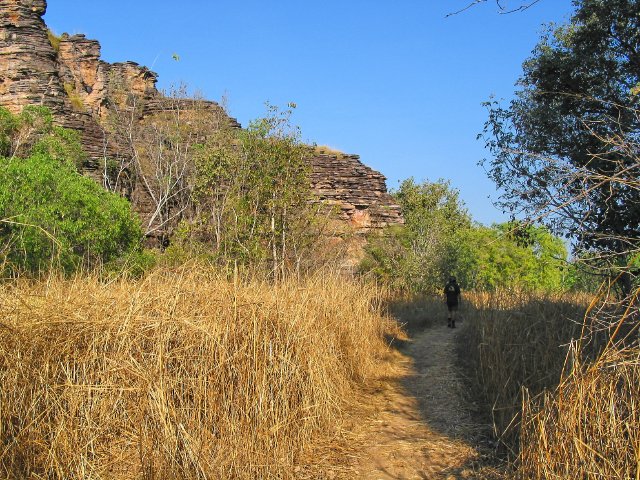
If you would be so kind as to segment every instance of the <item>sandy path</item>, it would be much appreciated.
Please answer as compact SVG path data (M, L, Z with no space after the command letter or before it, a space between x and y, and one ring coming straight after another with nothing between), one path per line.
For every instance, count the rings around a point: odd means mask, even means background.
M414 336L398 356L399 368L397 378L383 381L374 395L382 398L370 422L363 427L365 440L363 451L354 468L352 478L372 479L444 479L451 480L477 478L481 476L477 466L480 455L475 446L479 442L487 428L475 423L464 394L464 385L455 363L455 339L464 328L464 323L458 323L459 328L449 329L442 321Z

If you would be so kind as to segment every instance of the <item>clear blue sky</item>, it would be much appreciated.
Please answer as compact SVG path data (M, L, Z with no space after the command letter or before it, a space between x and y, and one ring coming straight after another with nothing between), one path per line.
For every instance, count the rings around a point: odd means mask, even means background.
M572 9L571 0L543 0L521 14L498 15L494 0L447 19L446 14L466 6L471 0L324 0L320 2L300 0L248 0L244 1L192 0L49 0L45 21L55 33L82 33L101 42L103 59L109 62L132 60L157 71L161 90L181 81L215 101L226 95L230 113L243 124L263 114L265 101L282 106L291 101L298 105L293 121L301 127L304 139L361 156L361 161L385 174L389 188L397 187L400 180L411 177L421 180L449 179L461 196L475 220L487 224L507 218L492 205L496 190L476 162L489 155L475 136L481 131L487 114L481 104L491 96L510 99L522 65L537 42L544 23L566 21ZM180 56L179 62L172 59L174 53ZM507 6L519 0L505 0Z

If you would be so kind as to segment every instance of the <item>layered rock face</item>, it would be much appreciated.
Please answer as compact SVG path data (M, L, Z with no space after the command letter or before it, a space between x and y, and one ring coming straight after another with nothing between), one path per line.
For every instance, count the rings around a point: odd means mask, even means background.
M129 155L127 148L105 129L115 96L111 94L117 88L140 99L144 106L137 121L142 122L162 113L167 104L156 88L157 75L147 68L132 62L110 64L100 60L100 44L82 35L63 35L59 38L50 37L42 17L46 10L46 0L0 0L0 104L16 114L29 104L48 106L58 124L79 131L88 159L84 167L85 173L101 182L105 180L106 159L122 159ZM319 200L336 207L339 218L353 226L356 231L363 232L402 222L400 209L387 192L384 176L361 163L357 155L319 154L309 159L312 167L312 186ZM143 185L124 185L121 192L133 200L134 206L145 219L153 208L153 203ZM205 108L235 127L241 127L234 119L229 118L218 104L208 101L180 100L182 109L188 109L197 103L199 109Z
M42 17L46 10L46 2L42 0L0 0L0 105L7 107L11 112L18 113L26 105L42 105L50 108L57 123L62 126L76 130L80 133L83 146L88 156L85 172L96 179L100 178L100 161L106 157L114 158L120 154L116 144L110 141L104 130L82 99L77 93L79 90L71 79L71 70L65 62L68 58L61 57L52 44ZM96 49L99 58L99 46L97 42L93 42ZM64 42L60 41L60 50Z
M310 158L312 170L311 177L312 187L319 199L325 203L336 207L339 218L348 222L358 231L363 232L384 227L395 224L403 223L400 208L388 192L386 186L386 178L378 172L363 164L359 159L359 155L333 154L324 154L320 153Z
M47 32L41 17L46 9L46 2L42 0L0 0L0 94L1 104L15 113L21 110L23 106L30 104L45 105L51 108L54 113L62 113L65 109L65 98L58 76L57 56L48 39Z

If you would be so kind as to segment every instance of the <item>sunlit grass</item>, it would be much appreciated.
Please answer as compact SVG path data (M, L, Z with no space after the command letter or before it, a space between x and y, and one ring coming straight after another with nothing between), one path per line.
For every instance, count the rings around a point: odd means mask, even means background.
M360 386L380 368L378 360L387 350L383 335L395 326L381 315L376 288L328 275L317 275L307 280L274 285L258 279L229 281L210 270L192 265L172 270L159 270L138 281L122 279L107 283L83 274L73 279L23 280L0 287L3 315L0 321L0 475L4 478L112 478L116 479L227 478L288 478L305 471L305 460L318 441L328 442L339 435L344 416Z

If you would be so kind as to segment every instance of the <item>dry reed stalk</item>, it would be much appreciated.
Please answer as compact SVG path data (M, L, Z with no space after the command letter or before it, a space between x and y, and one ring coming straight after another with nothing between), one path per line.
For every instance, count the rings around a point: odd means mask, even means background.
M522 387L526 386L534 396L547 388L553 388L559 383L565 362L569 343L580 334L581 322L588 302L579 295L566 296L508 292L472 292L465 295L470 308L466 316L471 328L466 329L463 339L463 347L477 376L477 383L486 401L490 405L496 436L500 438L505 447L513 453L517 451L519 416L522 406Z
M254 279L227 281L209 270L192 265L170 271L158 271L137 282L121 279L106 283L87 276L38 282L23 280L0 287L0 476L7 478L116 479L290 478L304 475L305 465L299 464L318 439L339 435L343 413L360 385L375 371L377 358L387 352L383 337L391 324L380 313L375 288L333 277L316 276L301 282L274 285Z
M637 343L607 341L607 336L591 328L594 319L583 315L592 302L586 297L565 298L518 296L504 296L496 298L488 294L472 295L476 311L473 316L466 344L478 346L475 361L485 395L492 403L497 432L518 458L516 477L524 479L640 479L640 350ZM621 325L627 321L632 328L635 320L624 314L611 330L628 341L635 331L634 327L626 336L620 335ZM610 319L613 312L605 311Z
M393 317L401 320L406 331L411 334L424 330L424 328L431 325L439 320L446 319L446 307L443 298L431 295L421 295L411 294L399 295L397 292L385 291L385 304L386 308ZM440 318L437 317L440 312Z
M640 350L637 346L623 350L607 350L595 362L588 364L575 363L572 373L567 376L555 392L545 394L542 398L525 405L523 416L521 450L519 458L519 477L524 479L575 478L611 479L638 479L640 474Z

